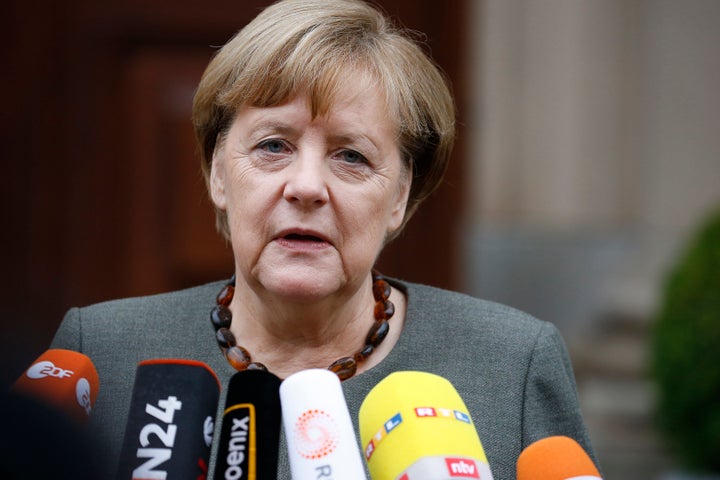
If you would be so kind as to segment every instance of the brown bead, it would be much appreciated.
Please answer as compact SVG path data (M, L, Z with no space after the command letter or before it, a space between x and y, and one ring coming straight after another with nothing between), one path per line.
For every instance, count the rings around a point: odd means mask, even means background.
M327 368L338 376L341 381L345 380L353 376L356 372L357 368L357 364L355 360L351 357L344 357L337 360Z
M222 348L229 348L236 345L236 340L232 332L227 328L219 328L216 333L216 338L218 345Z
M372 345L366 345L352 357L358 363L362 362L370 356L374 350L375 346L374 348Z
M219 292L216 298L216 303L219 305L229 306L234 295L234 285L228 284Z
M388 282L380 278L375 281L372 288L373 292L374 299L378 302L382 300L386 300L391 294L391 288Z
M229 328L231 324L232 320L232 313L226 306L222 305L217 305L212 309L210 317L212 324L216 331L221 328Z
M392 317L395 312L395 308L393 303L388 300L383 301L379 301L375 304L374 315L376 320L386 320Z
M376 347L383 341L389 331L389 324L387 320L383 320L375 323L368 333L366 340L366 344L371 346Z
M236 370L241 371L246 370L249 366L251 362L250 354L247 350L240 346L234 345L228 349L225 355L228 361Z
M252 362L247 365L247 370L257 370L268 371L267 367L263 364L258 362Z

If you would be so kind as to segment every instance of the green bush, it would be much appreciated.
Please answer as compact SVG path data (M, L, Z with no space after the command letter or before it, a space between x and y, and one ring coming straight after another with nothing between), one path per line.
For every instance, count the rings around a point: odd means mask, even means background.
M683 464L692 470L720 473L720 211L714 214L699 230L678 262L667 277L653 335L652 370L658 386L658 420L662 430Z

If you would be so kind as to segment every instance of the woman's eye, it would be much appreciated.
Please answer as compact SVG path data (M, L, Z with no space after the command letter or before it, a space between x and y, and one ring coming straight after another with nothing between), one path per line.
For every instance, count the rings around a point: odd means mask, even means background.
M345 162L353 164L362 163L366 163L365 157L361 154L355 151L351 150L344 150L339 154Z
M264 141L259 144L259 148L260 148L270 153L277 154L282 153L286 148L285 144L281 140L273 139L268 140Z

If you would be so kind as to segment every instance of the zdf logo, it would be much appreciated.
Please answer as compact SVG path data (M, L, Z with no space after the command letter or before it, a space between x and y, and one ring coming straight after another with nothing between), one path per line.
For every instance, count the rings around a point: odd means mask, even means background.
M58 367L56 367L51 361L41 361L31 366L26 373L29 378L34 379L38 379L48 377L53 377L61 379L71 377L75 372Z

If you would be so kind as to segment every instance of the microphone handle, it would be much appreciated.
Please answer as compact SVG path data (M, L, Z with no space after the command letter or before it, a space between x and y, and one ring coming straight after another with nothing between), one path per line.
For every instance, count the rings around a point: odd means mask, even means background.
M214 475L215 479L242 480L275 480L277 475L281 417L281 410L279 394L280 379L271 373L259 370L246 370L237 373L230 379L218 446Z
M174 480L194 480L207 474L207 464L212 440L213 422L216 414L220 387L218 379L209 367L201 362L182 360L148 360L138 365L127 426L121 453L117 480L160 480L168 478Z

